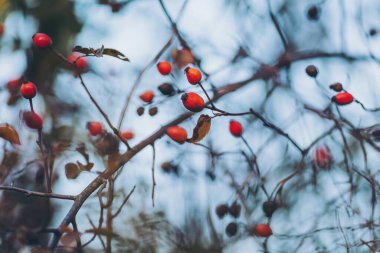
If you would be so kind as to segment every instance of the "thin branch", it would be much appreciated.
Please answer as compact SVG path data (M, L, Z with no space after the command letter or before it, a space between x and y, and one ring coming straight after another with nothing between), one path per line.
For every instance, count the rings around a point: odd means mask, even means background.
M156 184L155 175L154 167L155 169L156 152L154 143L151 144L153 153L152 164L152 196L151 194L152 200L152 205L154 208L155 204L154 198L155 194L155 188Z
M112 216L112 218L114 218L118 215L119 215L122 210L124 206L128 201L130 197L133 193L136 187L135 185L130 192L124 199L122 203L118 209Z
M16 187L10 186L0 186L0 190L13 191L24 193L27 196L34 196L51 198L60 199L73 200L75 201L77 197L72 195L64 195L60 194L48 193L32 191Z

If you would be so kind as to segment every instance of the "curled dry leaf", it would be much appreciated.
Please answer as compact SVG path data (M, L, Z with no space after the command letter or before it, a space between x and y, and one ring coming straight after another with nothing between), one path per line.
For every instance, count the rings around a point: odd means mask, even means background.
M208 115L204 114L202 114L199 118L197 124L193 130L193 135L189 140L188 138L187 142L192 143L196 143L202 140L208 133L211 127L211 119Z
M74 179L78 177L81 171L78 165L74 163L67 163L65 166L65 174L68 179Z
M95 163L90 162L86 164L83 164L78 161L77 160L77 164L80 170L83 171L89 171L93 168L94 164Z
M80 233L76 231L70 231L72 232L67 232L63 234L60 240L60 243L64 246L66 247L75 246L76 242L76 240L80 237Z
M103 44L102 47L98 49L90 48L85 48L80 46L76 46L71 50L74 52L79 52L89 56L89 55L99 57L103 57L103 55L106 55L114 57L124 61L129 61L129 60L124 54L119 51L115 49L109 48L104 48Z
M19 136L16 130L11 125L4 123L6 124L0 124L0 137L14 144L20 145L21 144L20 141Z

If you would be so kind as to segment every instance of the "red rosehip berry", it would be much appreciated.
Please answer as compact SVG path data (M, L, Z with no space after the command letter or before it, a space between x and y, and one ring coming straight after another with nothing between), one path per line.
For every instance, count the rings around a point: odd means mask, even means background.
M167 61L162 61L157 64L157 68L160 73L160 74L165 75L166 75L170 74L172 69L171 64Z
M181 144L183 144L187 139L187 132L183 127L177 126L171 126L167 128L166 132L169 137L173 140Z
M317 148L316 149L314 153L313 161L315 165L321 168L329 168L332 162L332 156L330 150L327 146L321 146Z
M229 129L231 134L236 137L241 137L243 133L243 128L240 122L233 120L231 120L229 125Z
M346 92L342 92L340 93L339 93L332 98L332 101L339 105L346 105L352 103L354 99L352 95L350 93Z
M75 61L75 67L81 72L86 72L88 69L88 62L86 58L84 57L80 57L84 55L82 55L77 53L71 53L68 58L68 61L73 64L74 64Z
M2 37L4 33L5 27L3 23L0 23L0 37Z
M141 100L147 103L151 103L154 97L154 92L152 90L148 90L144 92L139 96Z
M188 92L190 93L186 93L181 96L181 99L185 108L193 112L199 112L204 109L205 105L205 103L202 97L196 93L192 92Z
M20 84L20 80L18 79L13 79L15 80L11 80L7 82L6 86L9 92L12 93L16 93L14 92L18 91L19 86Z
M202 76L201 72L197 69L191 67L187 67L185 70L185 71L187 78L188 82L193 85L194 85L200 82L202 78Z
M32 37L33 43L34 45L39 48L46 48L51 46L52 44L52 39L47 34L41 33L37 33Z
M104 131L103 126L100 122L94 121L90 121L92 122L87 122L86 128L88 129L90 135L95 136L102 134Z
M264 237L268 237L272 235L272 230L268 224L257 224L255 227L254 231L257 236Z
M133 132L129 130L130 131L125 131L121 133L121 137L127 140L130 140L134 138L134 134Z
M26 82L28 83L23 83L20 88L20 92L23 97L27 99L31 99L35 97L37 90L37 89L34 83L30 82Z
M42 129L43 125L43 119L37 113L30 111L23 113L23 120L26 125L30 128L33 129L38 130Z

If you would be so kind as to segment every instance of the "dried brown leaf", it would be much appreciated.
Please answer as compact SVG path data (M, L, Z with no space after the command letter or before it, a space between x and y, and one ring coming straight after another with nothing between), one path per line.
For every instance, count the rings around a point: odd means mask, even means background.
M208 133L211 127L211 119L208 115L202 114L199 118L197 124L193 130L193 135L190 139L186 140L191 143L196 143L202 140Z
M11 125L7 124L0 124L0 137L14 144L20 145L21 144L20 141L19 136L16 130Z

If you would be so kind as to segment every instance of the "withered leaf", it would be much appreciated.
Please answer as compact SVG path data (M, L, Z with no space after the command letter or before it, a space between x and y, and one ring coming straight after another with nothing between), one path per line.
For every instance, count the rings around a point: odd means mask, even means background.
M20 141L19 136L16 130L11 125L4 123L6 124L0 124L0 137L14 144L20 145L21 144Z
M76 231L72 231L70 232L64 233L61 238L60 241L63 246L70 246L75 243L76 243L76 239L80 237L80 233Z
M80 153L85 159L88 164L89 162L89 156L86 150L86 147L84 143L82 143L78 145L76 149L76 151Z
M81 171L78 165L74 163L67 163L65 166L65 174L68 179L74 179L78 177Z
M117 153L114 153L108 156L108 164L107 162L108 169L112 170L120 166L120 157L121 155Z
M98 57L103 57L103 55L106 55L118 58L119 59L125 61L129 61L129 60L124 54L119 51L115 49L109 48L104 48L104 46L103 46L100 48L96 49L90 48L85 48L80 46L76 46L71 50L74 52L79 52L84 54L88 56L89 55L95 56Z
M75 46L72 50L72 52L77 52L82 53L86 55L89 55L94 53L94 49L90 48L86 48L79 46Z
M95 164L90 162L85 165L81 163L78 161L77 160L77 164L80 170L83 171L90 171L93 167L94 165Z
M118 58L119 59L125 61L129 61L129 59L122 53L117 50L110 48L104 48L103 50L103 54L106 55L107 55Z
M204 114L202 114L199 118L197 124L193 130L193 136L189 139L186 141L192 143L196 143L202 140L208 133L211 127L211 119L208 115Z

